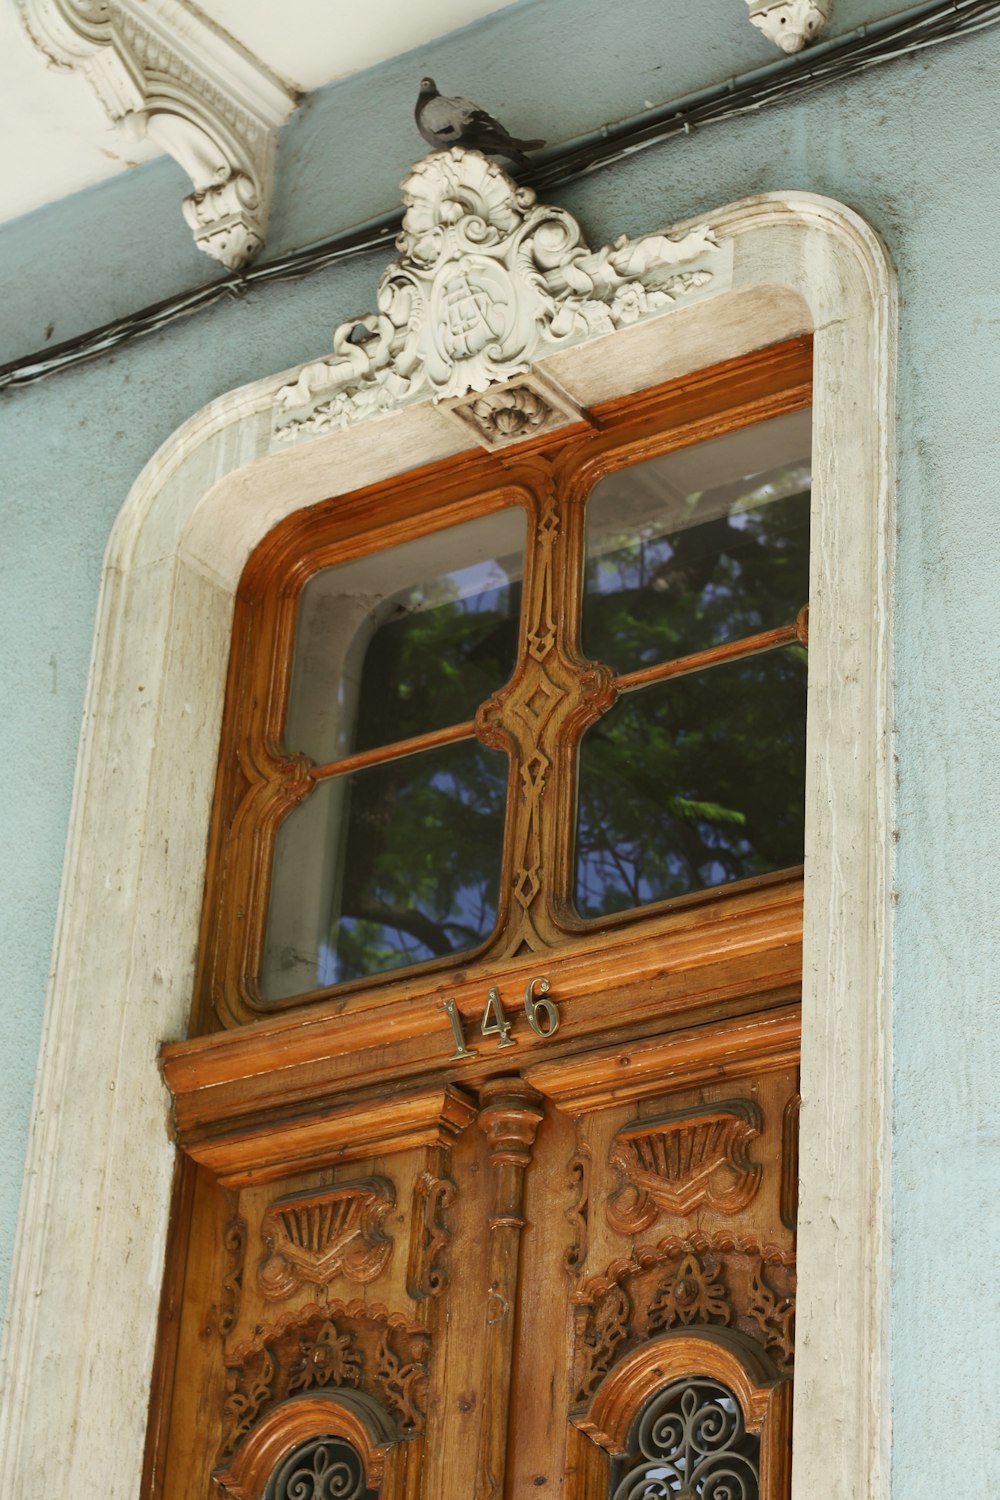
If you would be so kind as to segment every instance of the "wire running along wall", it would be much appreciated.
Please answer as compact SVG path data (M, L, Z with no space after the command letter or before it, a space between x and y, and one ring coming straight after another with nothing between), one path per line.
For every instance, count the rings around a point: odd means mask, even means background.
M526 180L535 190L551 190L674 138L781 103L799 99L816 90L941 43L980 31L1000 23L1000 0L935 0L885 22L860 27L844 37L817 44L792 58L749 73L566 143L540 156ZM49 349L0 365L0 390L17 389L104 354L214 305L224 297L236 299L270 283L299 279L347 259L390 245L401 224L402 214L394 210L342 234L158 302Z

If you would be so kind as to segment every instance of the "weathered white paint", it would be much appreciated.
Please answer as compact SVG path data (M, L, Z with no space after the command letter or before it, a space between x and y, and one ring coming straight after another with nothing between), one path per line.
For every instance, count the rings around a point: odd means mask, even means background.
M747 0L751 22L771 41L787 54L797 53L821 34L829 22L832 10L832 0Z
M234 590L250 550L285 514L461 449L463 436L431 403L273 453L270 415L288 372L236 391L203 409L163 447L136 482L110 541L97 630L15 1266L0 1413L0 1494L20 1500L45 1492L54 1473L67 1493L130 1500L138 1493L172 1157L155 1057L160 1041L183 1035L189 1000ZM805 194L748 199L710 216L720 238L734 241L733 290L556 355L542 365L581 404L623 393L806 330L815 329L814 520L806 842L807 869L795 1500L887 1495L886 1304L887 969L888 684L895 302L892 272L877 238L849 209Z

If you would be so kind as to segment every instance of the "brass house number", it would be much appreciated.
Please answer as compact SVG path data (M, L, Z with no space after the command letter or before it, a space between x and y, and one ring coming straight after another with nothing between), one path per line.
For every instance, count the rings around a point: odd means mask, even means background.
M552 1037L559 1028L560 1018L554 1001L549 998L550 982L545 976L537 976L528 981L524 996L524 1010L530 1028L541 1038ZM516 1038L511 1035L512 1022L507 1015L498 989L494 987L489 990L480 1025L480 1032L484 1037L498 1036L498 1047L504 1048L516 1045ZM460 1060L475 1056L477 1049L467 1046L462 1020L454 1000L450 998L442 1004L450 1021L456 1048L449 1060Z

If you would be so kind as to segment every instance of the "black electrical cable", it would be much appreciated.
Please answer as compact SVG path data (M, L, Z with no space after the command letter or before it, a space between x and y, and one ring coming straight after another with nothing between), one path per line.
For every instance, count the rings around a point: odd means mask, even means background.
M813 91L948 40L975 33L1000 22L1000 0L936 0L887 21L857 28L849 36L817 45L784 61L604 128L590 136L565 143L538 158L527 180L535 190L551 190L672 138L779 103L803 97ZM0 388L15 389L101 355L210 306L226 296L238 298L259 285L304 277L340 261L385 246L399 230L403 214L397 210L318 244L261 263L150 306L50 348L0 366Z

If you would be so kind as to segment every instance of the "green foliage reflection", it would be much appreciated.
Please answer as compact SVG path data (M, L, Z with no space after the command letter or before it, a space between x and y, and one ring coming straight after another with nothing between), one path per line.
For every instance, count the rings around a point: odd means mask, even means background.
M664 682L627 696L586 734L581 750L576 903L581 916L594 917L801 863L803 836L806 652L795 646Z
M474 742L462 742L350 775L346 844L340 913L320 951L318 984L327 985L474 948L488 936L496 921L507 770L507 758Z
M368 647L363 668L355 747L359 751L415 736L472 718L478 706L508 679L516 662L521 583L508 582L461 595L458 586L449 576L434 582L435 602L428 602L419 589L397 604L397 614L378 628ZM500 571L498 564L489 564L489 578L495 580Z
M691 497L684 526L665 535L641 525L625 536L614 532L610 504L601 507L599 488L591 499L590 525L592 556L588 559L583 641L586 654L623 672L791 623L808 597L809 543L809 489L803 488L804 470L800 466Z

